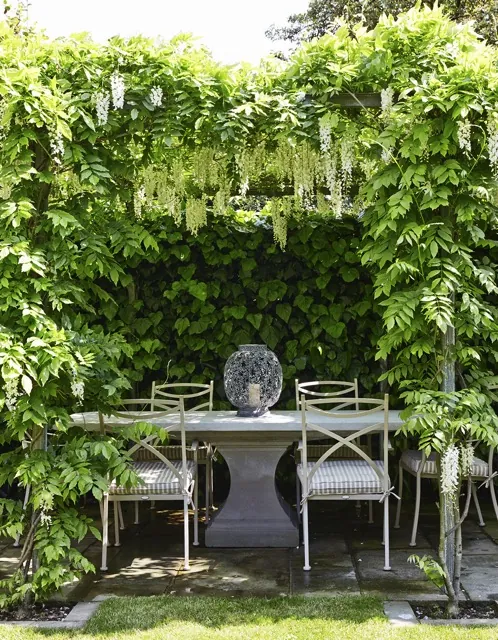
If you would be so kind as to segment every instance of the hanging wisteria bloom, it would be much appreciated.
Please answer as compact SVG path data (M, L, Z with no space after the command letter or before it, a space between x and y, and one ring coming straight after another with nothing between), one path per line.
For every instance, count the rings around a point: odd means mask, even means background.
M471 443L461 447L460 459L461 463L462 475L464 477L468 477L471 473L474 455L474 447Z
M71 384L71 391L74 397L79 401L83 401L84 397L85 389L85 385L83 381L74 380Z
M458 487L459 475L459 449L454 444L450 444L441 457L441 493L451 496L454 496Z
M498 113L494 112L489 114L487 124L488 138L487 143L490 167L494 175L498 180Z
M57 164L61 165L65 150L63 136L58 130L57 132L50 134L50 147L53 161Z
M150 92L149 99L149 100L154 107L160 107L162 104L163 92L162 88L158 86L153 86Z
M390 87L381 90L381 110L383 118L387 119L390 117L392 110L393 106L394 90Z
M341 147L340 151L341 155L341 178L345 189L351 180L355 157L354 152L354 143L350 136L346 135L341 142Z
M330 150L331 142L331 123L330 119L327 114L320 119L319 124L320 149L322 153L326 153Z
M388 164L391 160L392 156L392 147L383 147L381 154L381 159L384 163Z
M467 120L463 120L458 122L458 127L457 134L459 147L467 154L471 154L471 123Z
M48 528L51 526L52 522L52 518L51 516L45 509L41 509L40 514L40 521L42 525L42 526L46 526Z
M121 109L124 107L125 85L123 76L116 70L111 77L111 90L113 107L116 109Z
M142 215L142 207L146 197L145 187L143 185L135 190L134 197L134 209L135 215L137 219L141 219Z
M7 408L11 412L15 410L19 393L18 386L19 378L14 378L6 380L4 385L5 401Z
M107 123L110 103L110 96L108 92L98 92L95 97L96 111L97 117L97 121L99 125L104 125Z

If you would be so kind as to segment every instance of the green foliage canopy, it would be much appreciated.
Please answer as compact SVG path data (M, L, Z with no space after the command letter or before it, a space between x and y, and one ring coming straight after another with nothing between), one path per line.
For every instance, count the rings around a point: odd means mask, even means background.
M0 217L4 230L0 243L0 354L2 441L15 449L1 458L0 483L32 485L31 499L23 517L15 500L1 500L2 530L14 535L22 529L26 535L19 569L1 603L33 593L40 598L89 566L71 546L71 539L85 534L89 524L72 510L79 496L91 490L97 498L108 473L127 483L131 475L122 442L84 435L71 426L69 416L84 396L88 406L105 408L131 386L122 364L133 352L126 326L116 326L108 310L119 303L125 289L133 299L133 267L160 251L161 234L150 230L167 214L197 234L209 216L230 213L230 197L255 193L267 196L277 242L285 247L288 228L317 208L325 219L342 219L346 214L360 216L364 231L362 261L374 279L375 297L382 309L378 356L393 361L388 381L405 383L408 403L426 403L417 393L436 394L444 356L440 335L454 325L461 386L470 386L475 399L471 424L489 425L478 434L493 443L492 421L480 418L490 408L486 390L496 365L495 343L498 329L495 307L494 239L498 153L498 81L495 50L483 44L469 26L454 25L437 10L424 9L381 20L374 30L343 27L317 41L303 44L287 64L269 60L258 69L222 67L185 38L158 45L142 38L114 39L104 47L81 37L51 41L16 22L0 22ZM207 292L189 264L165 292L173 301L185 293L202 302ZM382 110L345 110L335 103L339 95L357 96L363 92L382 92ZM431 426L424 442L438 451L474 435L462 420L457 431L450 429L441 448ZM189 337L194 354L196 334L185 308L169 330ZM263 331L265 306L256 307L247 321ZM296 307L313 310L304 290ZM34 549L42 563L29 578ZM325 291L329 273L317 267ZM286 305L278 291L274 303ZM453 400L431 397L439 405ZM42 446L48 428L50 446ZM336 301L328 300L328 317Z

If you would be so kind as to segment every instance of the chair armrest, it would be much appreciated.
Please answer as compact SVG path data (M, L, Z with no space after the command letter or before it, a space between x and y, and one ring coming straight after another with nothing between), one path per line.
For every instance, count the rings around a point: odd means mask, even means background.
M394 447L392 443L390 437L388 440L388 447L387 447L389 452L390 452L394 451Z
M196 440L195 440L191 443L190 448L190 450L195 451L197 451L199 448L199 442Z
M298 451L302 451L303 449L303 441L301 440L299 440L296 450Z

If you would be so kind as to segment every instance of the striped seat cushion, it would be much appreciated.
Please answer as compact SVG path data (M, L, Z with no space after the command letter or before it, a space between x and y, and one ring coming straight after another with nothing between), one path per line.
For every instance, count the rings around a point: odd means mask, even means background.
M329 460L321 464L311 480L310 496L322 495L381 494L384 490L382 481L371 466L365 460ZM297 470L301 483L303 478L303 465L299 464ZM375 460L374 463L383 474L384 468L383 462ZM314 466L314 462L308 462L308 474Z
M128 488L119 485L118 487L114 481L110 486L109 493L123 495L142 495L181 494L180 482L171 469L160 461L138 461L133 464L134 470L144 483ZM187 461L188 487L192 482L195 470L195 464L191 461ZM182 468L182 463L174 460L173 465L181 474Z
M401 458L401 465L415 475L419 471L422 460L422 452L417 450L407 450L402 453ZM488 464L484 461L474 456L471 475L475 477L488 477ZM422 473L424 475L437 476L436 454L433 453L426 459Z
M308 444L307 449L307 453L308 461L313 460L317 460L325 453L326 453L333 443L328 444ZM360 459L360 456L354 450L347 446L343 445L334 452L330 457L330 459L340 458L341 459ZM366 445L355 443L358 448L368 454L369 450L368 446ZM302 459L300 450L296 449L296 462L301 463Z
M182 450L181 445L162 445L153 447L169 460L182 460ZM147 461L149 460L156 461L159 459L152 452L144 448L139 448L133 455L133 459L139 461ZM206 462L207 456L207 446L199 446L197 451L198 455L198 462L201 463ZM187 449L186 454L188 460L194 460L194 451Z

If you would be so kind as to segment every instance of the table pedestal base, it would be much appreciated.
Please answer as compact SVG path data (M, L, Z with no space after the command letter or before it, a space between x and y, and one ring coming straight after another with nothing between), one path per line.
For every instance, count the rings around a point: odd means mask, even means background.
M275 471L279 460L287 447L282 443L269 443L264 444L248 443L231 444L219 443L218 448L228 464L231 480L229 495L225 503L212 520L206 531L206 547L296 547L299 543L298 529L291 515L291 510L279 496L275 483Z

